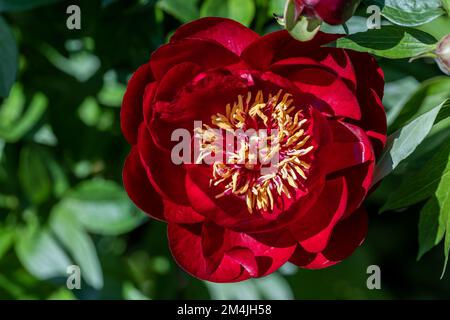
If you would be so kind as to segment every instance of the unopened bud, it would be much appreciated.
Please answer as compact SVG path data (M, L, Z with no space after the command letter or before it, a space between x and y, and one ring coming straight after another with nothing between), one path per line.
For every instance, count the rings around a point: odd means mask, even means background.
M441 39L437 45L435 53L436 53L436 61L442 71L448 75L450 75L450 35L448 35Z

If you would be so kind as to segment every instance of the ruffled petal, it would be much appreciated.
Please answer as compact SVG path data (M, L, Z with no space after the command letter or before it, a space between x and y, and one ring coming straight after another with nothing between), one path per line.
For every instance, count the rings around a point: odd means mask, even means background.
M375 160L371 142L366 134L364 130L354 125L336 120L329 120L329 124L332 131L333 139L333 143L329 144L326 150L327 154L325 155L328 160L326 163L328 173L331 173Z
M172 161L170 152L165 151L157 148L151 138L146 126L142 124L139 130L138 144L139 152L143 166L154 188L164 197L180 205L188 205L189 203L184 185L183 183L186 173L182 165L175 165Z
M235 54L216 42L193 39L187 39L182 41L169 43L161 47L152 54L150 62L155 79L159 80L163 78L166 73L177 64L189 62L199 65L204 70L208 70L227 66L240 62L240 58Z
M218 42L223 46L237 55L240 55L245 48L254 41L258 39L259 35L236 21L229 19L214 17L206 17L181 26L171 38L171 42L174 42L186 39L202 40Z
M123 181L125 189L132 200L139 208L155 219L164 221L165 220L163 211L164 209L162 200L160 196L153 187L148 178L145 170L142 165L137 147L133 147L125 163L123 171Z
M361 119L361 112L359 104L354 92L348 86L344 81L331 72L318 68L306 68L299 69L293 68L289 69L285 69L282 75L294 82L299 89L305 94L304 99L304 103L308 103L325 114L337 117L345 117L357 120Z
M382 70L378 65L375 59L368 54L349 51L350 56L357 76L357 96L361 106L362 116L361 121L356 124L363 128L371 139L376 156L379 156L386 143L387 123L386 114L382 102L384 91L384 75Z
M352 254L363 242L367 233L368 224L367 215L364 209L360 208L348 218L339 222L336 226L326 248L321 253L312 253L307 251L299 244L294 253L289 261L302 268L311 269L320 269L332 266L340 262Z
M252 68L259 70L265 70L269 69L271 65L281 60L301 56L307 56L319 50L322 45L332 42L340 36L319 32L313 40L306 42L301 42L296 40L286 31L278 31L266 35L255 41L243 51L241 56Z
M210 223L191 225L185 225L169 223L168 232L170 246L173 256L182 268L194 276L201 279L216 282L238 282L254 277L261 277L273 272L283 265L291 256L295 249L295 245L289 247L277 248L268 246L259 242L247 234L235 232Z
M314 252L319 251L325 247L330 234L333 228L345 212L348 198L348 192L346 183L343 178L336 179L327 181L320 195L317 199L314 206L302 217L292 223L289 227L289 231L298 241L303 242Z
M145 89L148 84L153 81L153 76L149 63L140 67L133 75L128 84L126 92L124 96L121 111L121 125L122 131L125 137L130 144L134 145L137 141L138 128L143 119L143 98Z
M171 223L186 224L192 224L202 222L206 219L201 215L197 212L190 206L185 206L177 204L167 199L163 199L164 207L164 215L167 221Z

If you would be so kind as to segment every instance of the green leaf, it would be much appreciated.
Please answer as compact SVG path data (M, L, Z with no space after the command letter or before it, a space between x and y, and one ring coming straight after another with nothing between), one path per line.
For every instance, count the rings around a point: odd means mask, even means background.
M385 87L385 92L383 100L383 104L387 110L388 127L395 121L399 114L402 110L404 105L409 101L412 96L416 91L420 84L414 77L409 76L398 80L387 83ZM442 101L443 99L439 100Z
M442 4L443 7L447 14L448 15L450 15L450 0L441 0Z
M0 0L0 12L11 11L19 11L32 9L41 6L52 4L60 1L62 0Z
M50 224L52 230L74 259L75 263L80 266L82 272L82 276L85 281L94 288L98 290L103 287L103 275L99 260L97 255L95 246L90 237L85 230L82 225L78 222L76 217L70 212L65 209L63 205L56 205L51 213Z
M72 291L69 290L65 288L61 288L51 294L47 299L48 300L55 300L59 301L64 300L76 300L76 298L72 292Z
M18 231L15 248L16 250L17 256L25 268L33 275L39 279L44 280L62 276L66 276L66 271L68 266L72 265L70 260L48 230L40 229L36 226L31 226Z
M383 16L395 24L403 26L418 26L429 22L444 14L444 11L440 0L365 0L367 5L378 5L382 10L381 12Z
M13 143L18 141L34 127L42 117L48 106L48 100L43 94L39 93L34 95L29 105L23 113L25 106L25 97L21 85L15 85L12 90L10 96L5 100L0 109L0 138L8 142Z
M158 7L179 20L184 23L197 19L199 16L199 11L197 7L198 0L160 0L156 3Z
M434 196L428 201L420 212L420 216L418 230L419 250L417 260L421 259L423 255L437 245L442 239L445 229L441 229L439 222L439 217L440 211L439 204Z
M20 153L19 170L19 181L26 195L27 195L31 202L38 204L45 202L51 194L52 190L52 183L50 175L46 165L46 159L43 151L37 146L25 146Z
M291 300L295 298L289 284L281 275L277 273L273 273L273 274L257 280L255 283L257 287L262 294L265 299L274 300Z
M140 291L131 283L130 282L126 282L123 286L123 296L125 300L136 300L140 301L145 300L151 300Z
M117 235L129 232L141 224L145 216L135 208L124 191L115 183L111 181L101 180L90 180L79 185L65 197L61 204L65 210L71 212L84 227L90 232L107 235Z
M450 175L450 144L448 141L425 165L421 170L414 174L407 175L395 192L390 197L381 210L382 211L393 210L407 207L420 202L432 196L435 192L443 176Z
M415 29L393 26L383 26L383 28L370 30L366 32L357 33L337 40L333 45L339 48L350 49L361 52L367 52L382 57L393 59L411 58L430 51L434 50L437 40L429 34Z
M412 154L419 145L426 137L429 133L442 109L443 112L447 112L450 105L450 100L447 100L431 110L415 119L396 132L389 136L385 150L376 166L374 175L373 184L375 184L393 171L398 165L402 161Z
M442 235L443 230L445 229L444 253L445 257L445 261L441 278L443 277L445 272L448 261L450 250L450 174L443 175L437 190L436 193L436 198L439 204L440 211L439 220L439 230L442 232L438 234L438 237Z
M200 11L200 15L203 17L211 16L229 18L238 21L247 26L251 23L254 17L255 13L255 5L253 0L206 0L203 4Z
M268 16L272 18L274 14L281 16L282 15L285 8L286 2L286 0L270 0L269 5L268 12Z
M280 275L275 273L264 278L256 280L253 279L243 282L231 284L221 284L206 282L205 283L211 295L211 298L217 300L259 300L263 299L284 300L293 299L293 294L288 282Z
M413 119L429 111L441 102L450 96L449 90L450 86L450 77L444 76L440 76L423 82L421 85L406 103L400 107L400 112L391 125L389 130L397 130L403 126L412 119Z
M10 227L3 227L5 226L0 225L0 259L3 257L6 252L10 249L14 242L15 235L15 231Z
M15 39L8 25L4 19L0 16L0 97L7 97L12 86L15 81L18 67L18 51ZM1 0L0 1L0 9L1 7Z

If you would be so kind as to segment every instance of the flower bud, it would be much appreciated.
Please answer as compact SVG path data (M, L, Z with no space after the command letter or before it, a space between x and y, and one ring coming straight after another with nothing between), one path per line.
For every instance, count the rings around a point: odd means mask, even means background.
M436 53L436 61L442 71L448 75L450 75L450 35L447 35L439 41L438 45L437 45L435 53Z
M315 17L319 18L329 24L333 25L337 25L342 24L352 17L361 1L362 0L295 0L298 12L302 12L302 15Z

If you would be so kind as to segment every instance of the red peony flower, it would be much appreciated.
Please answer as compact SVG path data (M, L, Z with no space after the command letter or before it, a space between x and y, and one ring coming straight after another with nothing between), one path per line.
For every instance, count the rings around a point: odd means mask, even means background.
M201 279L217 282L234 282L270 274L289 261L303 268L316 269L334 265L348 256L362 243L367 231L367 217L362 205L371 185L375 159L384 146L386 137L386 118L382 103L384 81L382 72L371 55L321 46L337 38L320 32L313 41L303 43L296 41L285 31L275 32L262 37L237 22L219 18L204 18L182 26L173 36L170 42L153 53L149 62L138 69L130 81L124 98L121 117L123 134L133 147L124 167L123 176L125 188L136 205L151 216L168 224L168 237L171 251L178 264L189 273ZM213 142L219 137L205 138L208 129L220 129L226 132L255 129L269 131L269 138L276 134L279 143L263 150L267 159L276 151L279 159L268 172L263 172L264 161L250 162L249 138L225 150L218 150ZM198 163L174 164L173 154L180 141L172 134L181 129L193 135L202 135L199 158L212 157L222 152L232 157L228 162ZM202 121L202 128L195 127L194 121ZM190 148L183 156L190 157Z
M337 25L342 24L352 17L361 1L362 0L295 0L296 8L298 12L308 16L319 18L329 24L333 25Z

